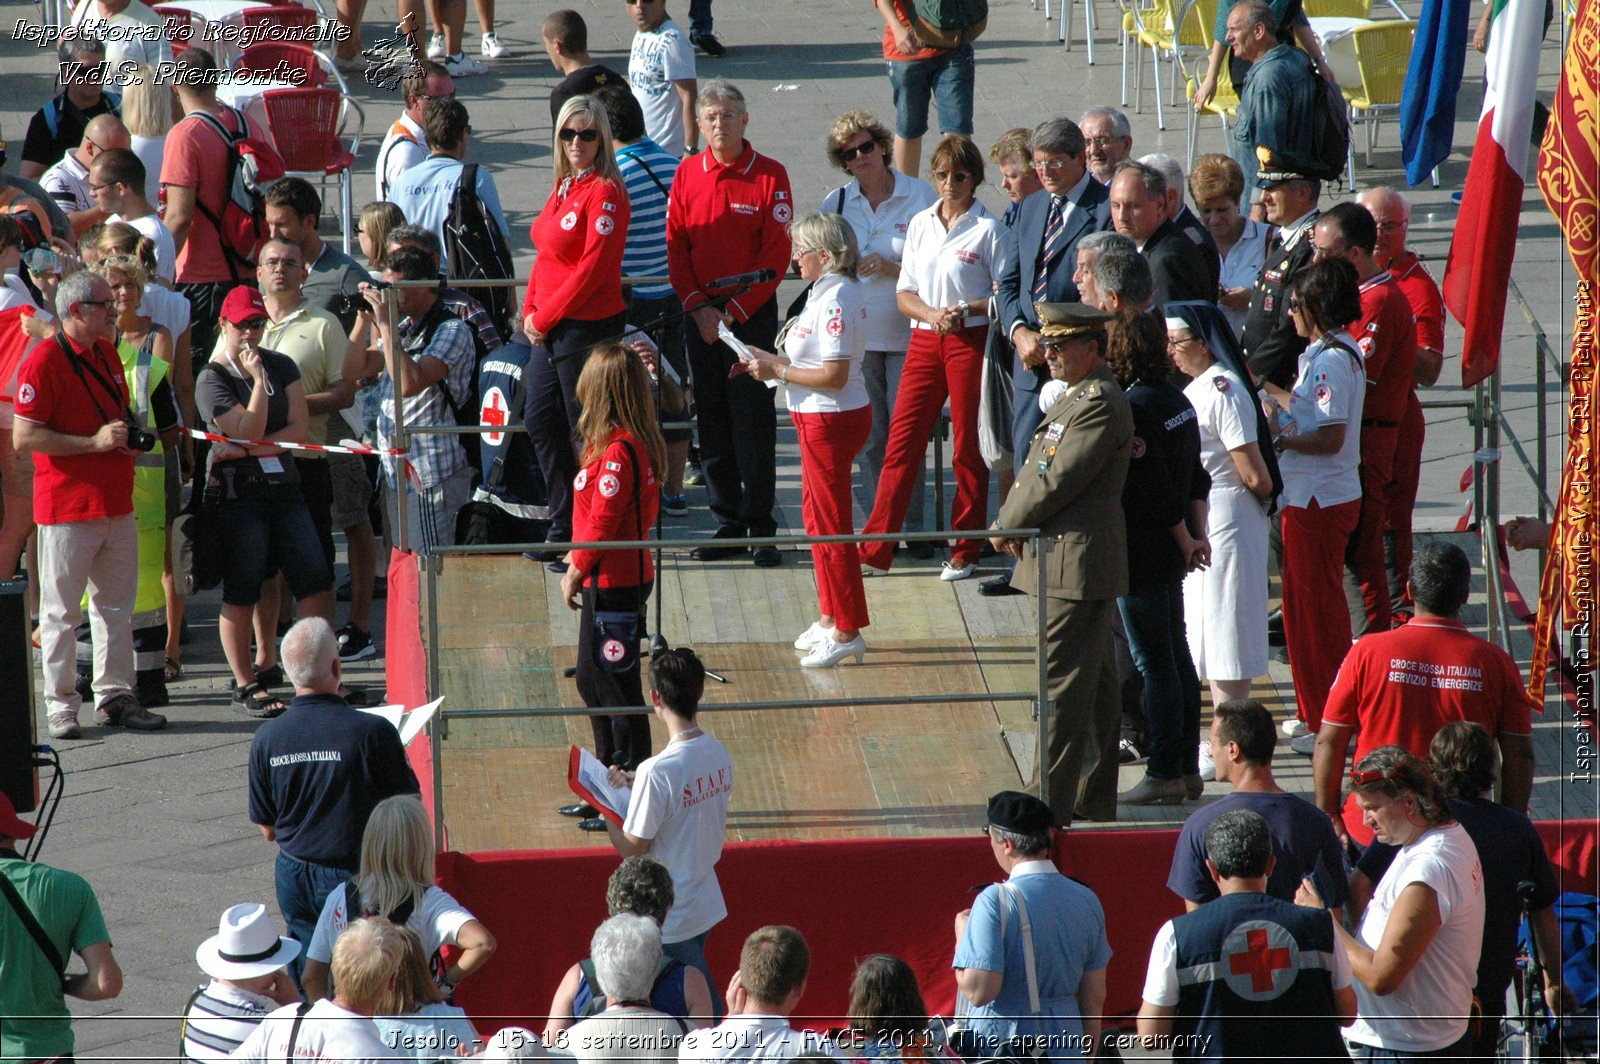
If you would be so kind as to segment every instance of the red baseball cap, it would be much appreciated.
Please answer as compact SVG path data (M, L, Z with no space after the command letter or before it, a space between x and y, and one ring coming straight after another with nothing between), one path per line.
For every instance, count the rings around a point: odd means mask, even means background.
M268 313L259 290L241 285L231 290L224 300L220 313L221 318L235 325L241 325L246 321L268 317Z
M9 796L0 791L0 835L14 839L25 840L30 838L37 832L37 827L23 820L16 814L14 806Z

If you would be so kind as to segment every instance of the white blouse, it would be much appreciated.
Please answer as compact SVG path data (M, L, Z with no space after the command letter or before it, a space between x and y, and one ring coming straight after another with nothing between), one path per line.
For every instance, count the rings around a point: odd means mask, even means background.
M814 389L793 383L787 385L788 409L798 413L837 413L867 406L869 402L861 366L866 349L867 325L866 299L862 284L837 273L830 273L817 280L810 290L806 305L796 317L785 338L783 353L795 369L816 369L831 361L848 360L850 364L845 386L837 390Z
M861 257L876 254L895 264L902 262L911 221L915 215L937 201L937 193L922 180L891 170L894 186L889 198L874 209L855 180L824 199L824 209L836 210L851 226L857 239ZM898 309L896 288L897 272L892 270L861 279L867 313L866 350L904 352L909 342L910 322Z
M931 307L949 307L966 300L974 310L966 319L967 327L987 324L986 309L996 278L1003 274L1010 251L1004 228L976 199L968 211L946 229L938 214L941 204L937 202L913 218L908 231L897 292L915 292ZM922 322L913 322L913 328L932 328Z

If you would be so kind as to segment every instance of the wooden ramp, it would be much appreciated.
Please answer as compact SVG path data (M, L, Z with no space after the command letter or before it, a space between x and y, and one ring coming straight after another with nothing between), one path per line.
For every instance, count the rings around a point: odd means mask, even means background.
M1036 691L1035 602L1030 596L983 598L974 580L951 584L937 580L938 564L900 560L891 576L866 581L872 623L866 663L822 670L801 669L790 642L816 617L810 552L793 550L778 570L758 570L745 561L706 565L669 552L661 565L662 630L674 645L691 645L728 684L708 684L701 719L731 750L738 775L728 829L733 839L948 835L978 829L987 794L1022 785L1035 752L1031 704L1017 701L860 706L854 700L907 695L990 695ZM577 615L559 601L559 579L522 557L444 557L435 580L438 616L436 656L447 710L582 707L573 682L562 673L575 662ZM553 809L574 799L564 783L569 744L591 742L587 717L520 717L450 719L442 746L444 810L450 848L466 851L606 844L603 836L581 834ZM1123 809L1126 820L1167 827L1182 820L1183 808ZM718 703L803 700L819 703L812 708L715 712ZM1142 767L1125 769L1123 787L1137 783ZM665 738L655 721L657 750Z

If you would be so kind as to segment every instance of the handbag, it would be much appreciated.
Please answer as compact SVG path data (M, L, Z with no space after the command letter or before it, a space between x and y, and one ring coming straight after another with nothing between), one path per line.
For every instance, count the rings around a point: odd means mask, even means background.
M593 636L591 644L595 667L606 673L627 673L639 666L641 617L639 610L617 611L602 611L597 609L592 612ZM643 541L639 488L641 477L636 451L632 443L625 442L633 478L633 502L636 526L636 540ZM590 576L592 588L597 595L599 588L598 564ZM646 552L639 549L641 574Z
M1003 465L1009 467L1012 461L1012 427L1014 415L1014 394L1011 378L1011 367L1014 355L1009 341L995 322L995 313L990 311L991 324L988 333L980 382L980 396L978 425L980 453L991 469Z
M221 494L219 489L198 487L193 491L191 507L173 523L174 544L173 559L174 578L185 595L216 588L223 580L223 553L220 506Z

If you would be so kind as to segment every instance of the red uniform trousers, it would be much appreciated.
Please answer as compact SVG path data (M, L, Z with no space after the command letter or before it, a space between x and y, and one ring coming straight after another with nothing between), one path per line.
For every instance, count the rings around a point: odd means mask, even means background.
M943 336L926 329L913 329L892 414L889 436L876 496L864 532L884 534L901 531L914 484L921 475L930 435L947 397L950 401L953 439L952 456L956 486L950 528L959 532L985 529L989 470L981 455L977 429L981 376L987 325ZM864 543L860 560L878 569L888 570L893 562L893 542ZM952 560L958 565L978 561L981 541L965 537L957 542Z
M1322 508L1314 501L1307 507L1286 506L1282 513L1282 614L1299 719L1313 732L1319 729L1326 700L1340 667L1351 646L1350 618L1342 592L1342 558L1360 515L1361 500Z
M1401 421L1387 503L1388 509L1385 523L1386 557L1391 601L1398 608L1412 605L1407 584L1412 555L1412 523L1420 476L1420 463L1426 432L1426 417L1416 393L1411 392Z
M1360 473L1363 492L1358 522L1345 551L1345 591L1353 636L1358 637L1373 632L1389 630L1392 624L1388 577L1385 567L1383 532L1388 519L1390 487L1393 481L1394 452L1397 446L1398 428L1365 420L1362 424L1362 458Z
M864 447L872 427L871 405L847 411L824 413L790 413L798 435L801 460L803 524L808 535L847 535L853 533L851 472L854 461ZM832 617L837 628L847 632L869 625L858 545L851 543L812 545L814 571L821 614Z

